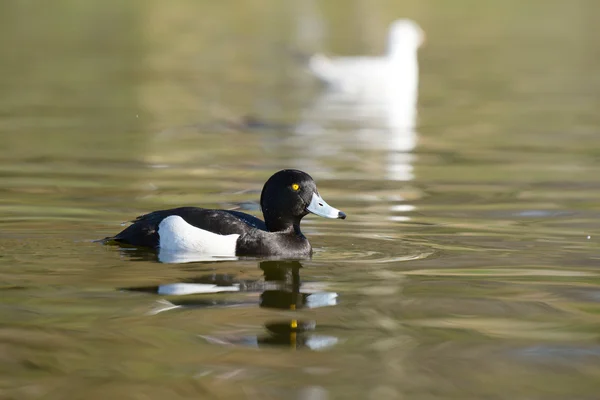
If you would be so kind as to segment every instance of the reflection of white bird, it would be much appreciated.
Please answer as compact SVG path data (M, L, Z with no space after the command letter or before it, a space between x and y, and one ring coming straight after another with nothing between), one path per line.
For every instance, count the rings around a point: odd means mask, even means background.
M342 92L353 95L370 98L369 94L377 96L390 89L414 92L418 84L418 72L417 51L424 39L424 33L417 23L408 19L400 19L393 22L389 28L387 50L386 55L375 57L345 57L329 58L319 53L311 57L309 67L313 74L328 85L331 90Z

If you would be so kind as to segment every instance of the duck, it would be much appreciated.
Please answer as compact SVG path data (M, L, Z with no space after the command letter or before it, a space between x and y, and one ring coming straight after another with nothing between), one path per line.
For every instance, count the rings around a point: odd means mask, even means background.
M397 19L391 23L388 29L387 52L380 56L365 56L331 57L318 53L310 57L308 67L313 74L328 86L329 90L356 95L372 95L371 97L378 98L384 90L389 91L390 86L396 91L401 91L411 90L418 80L418 69L417 52L419 48L425 41L425 35L418 23L409 19Z
M182 207L155 211L139 216L126 228L115 236L105 238L104 243L157 249L161 252L190 252L214 256L273 256L295 258L303 258L312 256L312 248L308 240L300 231L301 219L310 213L326 218L337 219L346 219L345 213L327 204L320 195L315 182L311 176L303 171L292 169L284 169L273 174L266 182L262 190L260 200L264 221L256 217L236 210L208 209L196 207Z

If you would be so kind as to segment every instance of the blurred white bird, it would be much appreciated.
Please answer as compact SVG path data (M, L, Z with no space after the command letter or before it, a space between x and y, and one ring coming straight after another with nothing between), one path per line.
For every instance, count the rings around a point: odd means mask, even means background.
M379 96L383 92L400 90L414 92L418 85L418 71L417 50L424 41L425 36L423 31L417 23L409 19L398 19L391 24L389 28L387 50L385 55L374 57L342 57L330 58L321 54L314 54L309 61L309 67L313 74L328 85L329 89L368 98L372 95Z

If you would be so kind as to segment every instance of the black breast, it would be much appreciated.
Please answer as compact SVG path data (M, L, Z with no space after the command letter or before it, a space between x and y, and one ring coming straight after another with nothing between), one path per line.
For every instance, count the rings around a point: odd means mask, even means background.
M290 258L306 258L312 256L312 248L309 242L298 228L293 231L281 232L268 232L260 230L253 230L242 236L238 239L236 251L236 255L265 256L276 256Z

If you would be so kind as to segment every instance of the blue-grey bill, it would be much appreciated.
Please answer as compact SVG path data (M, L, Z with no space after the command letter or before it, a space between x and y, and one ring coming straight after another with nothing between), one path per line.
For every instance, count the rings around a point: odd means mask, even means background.
M317 194L313 192L312 198L310 204L306 207L307 211L319 216L327 218L335 218L346 219L346 214L337 209L330 206Z

